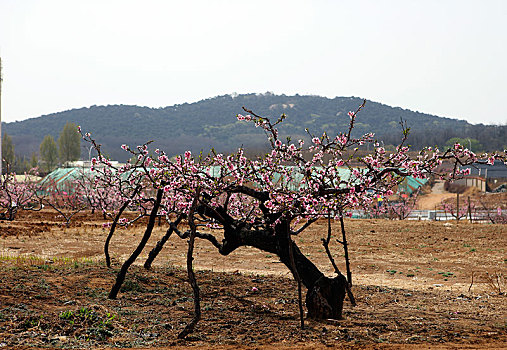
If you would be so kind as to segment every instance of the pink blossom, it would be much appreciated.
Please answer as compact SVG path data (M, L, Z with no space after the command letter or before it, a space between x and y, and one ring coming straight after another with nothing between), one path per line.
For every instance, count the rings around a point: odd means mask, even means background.
M315 137L312 139L312 142L317 145L320 145L321 144L321 140L319 138Z

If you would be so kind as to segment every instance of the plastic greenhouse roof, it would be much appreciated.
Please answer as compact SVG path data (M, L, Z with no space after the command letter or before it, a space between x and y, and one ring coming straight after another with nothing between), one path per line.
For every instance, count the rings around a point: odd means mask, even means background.
M57 185L57 188L61 190L69 190L69 183L78 179L85 175L93 177L94 173L88 168L83 168L75 167L73 168L58 168L43 178L40 182L41 186L50 181L54 181ZM420 187L427 183L428 179L419 179L408 176L398 187L398 191L410 194L412 193ZM301 185L299 185L304 176L303 174L294 171L293 176L294 180L289 185L290 190L296 190ZM341 179L345 181L349 180L351 172L348 168L338 168L338 174ZM208 172L211 176L216 177L220 176L220 166L210 166ZM280 174L274 174L273 182L278 183L283 180Z

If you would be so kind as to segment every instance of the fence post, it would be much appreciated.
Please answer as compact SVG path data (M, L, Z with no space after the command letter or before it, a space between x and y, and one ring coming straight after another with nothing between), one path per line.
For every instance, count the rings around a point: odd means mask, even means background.
M470 222L471 223L473 223L472 218L471 205L470 196L468 196L468 211Z
M460 211L459 200L459 193L457 193L456 202L457 203L456 210L456 221L459 222L459 215L460 217L459 213Z

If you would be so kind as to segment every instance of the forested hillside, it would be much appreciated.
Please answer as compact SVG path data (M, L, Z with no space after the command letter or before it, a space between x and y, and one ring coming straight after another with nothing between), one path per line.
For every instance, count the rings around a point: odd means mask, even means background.
M280 133L297 138L309 138L304 129L308 128L313 133L345 131L349 123L348 111L355 110L363 101L358 97L337 97L333 99L316 96L290 96L265 94L224 95L189 104L176 105L163 108L155 108L121 105L97 106L70 110L3 125L3 131L12 136L17 155L29 155L33 152L38 152L39 146L45 135L51 135L56 139L66 122L74 122L87 132L91 132L111 157L120 160L126 160L126 154L119 148L122 143L134 145L155 139L155 146L165 150L170 154L177 154L189 148L193 151L208 150L213 147L221 151L227 151L241 145L254 150L261 150L267 146L261 131L246 123L237 121L235 115L242 112L243 106L261 115L277 118L284 112L288 117L280 128ZM472 125L462 120L439 117L368 101L358 118L355 133L375 132L378 138L386 144L396 144L402 135L399 122L402 118L411 128L410 143L417 148L427 145L445 145L451 138L473 139L478 151L500 149L507 146L507 126ZM87 158L89 153L83 144L82 154Z

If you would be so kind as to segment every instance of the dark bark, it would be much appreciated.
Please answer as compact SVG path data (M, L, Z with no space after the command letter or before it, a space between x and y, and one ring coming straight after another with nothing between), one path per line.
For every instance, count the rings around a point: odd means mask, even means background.
M300 315L301 329L304 329L304 313L302 303L302 298L301 279L295 264L294 256L293 251L293 246L294 242L290 236L291 233L289 221L286 221L285 224L288 237L287 238L289 245L288 249L289 251L289 258L291 263L291 267L293 272L293 275L298 285L298 303Z
M154 260L158 255L167 241L175 230L183 218L183 215L180 215L175 221L174 223L170 222L170 227L166 232L166 233L157 243L155 247L151 250L145 263L144 262L144 266L146 269L150 269L152 264Z
M110 230L105 242L104 247L104 252L105 256L106 264L107 267L111 267L111 261L109 253L109 248L110 242L114 233L118 222L123 212L126 208L128 206L128 202L125 202L119 210L113 221L111 225Z
M189 282L192 287L194 300L194 316L184 329L179 333L178 338L183 339L194 330L195 327L201 317L200 302L200 293L199 289L193 268L193 255L194 245L196 234L196 226L194 220L194 214L198 198L199 198L200 189L198 188L196 192L192 206L189 212L188 219L189 224L190 228L190 234L188 242L187 259L187 270Z
M146 244L149 239L154 228L158 210L159 209L163 193L162 189L157 190L157 195L149 219L149 221L144 234L137 248L122 266L117 276L115 284L112 288L109 294L109 299L116 299L118 293L124 281L127 272L130 266L133 264L144 248Z
M281 262L293 273L293 269L289 253L289 245L287 232L278 226L276 230L271 229L255 230L247 224L233 232L226 230L224 236L225 238L219 251L223 255L228 255L236 249L242 246L251 246L267 252L275 254L279 257ZM303 284L308 288L312 287L317 280L324 275L319 270L300 250L294 241L292 244L292 253L297 272Z
M302 283L309 291L306 300L309 313L315 318L341 318L347 282L344 276L339 276L334 279L327 278L300 250L295 242L289 243L290 235L289 226L284 223L277 225L273 228L268 225L257 226L250 224L236 221L230 217L219 207L212 212L207 208L199 207L200 213L215 218L221 217L219 221L224 225L224 240L220 244L212 235L197 234L197 237L209 240L219 251L223 255L227 255L242 246L250 246L277 255L281 261L292 273L296 272ZM321 300L317 305L315 300Z
M197 233L196 237L209 240L218 250L223 255L227 255L242 246L250 246L277 255L282 263L292 272L294 276L298 276L302 283L313 296L307 296L307 305L309 313L315 318L340 318L342 314L343 302L347 287L346 279L342 274L334 279L327 278L300 250L296 243L292 242L290 228L287 222L282 221L273 228L269 223L255 224L240 222L229 216L223 207L211 208L203 204L196 209L202 216L212 218L220 222L224 228L224 239L220 244L213 235ZM326 301L329 311L318 311L323 308L315 308L316 303L311 303L315 296ZM274 222L281 215L264 213L268 221ZM353 303L352 293L349 294Z
M308 317L318 319L342 319L343 302L345 297L345 288L347 281L343 275L339 275L333 279L323 276L309 290L306 297L306 303L308 310Z
M348 285L352 287L352 276L350 266L350 262L348 252L348 243L346 239L345 227L344 224L343 213L341 209L339 211L340 218L340 222L342 235L342 243L344 250L345 259L346 265L347 277Z
M6 213L0 213L0 220L14 221L17 211L17 207L12 207L7 209L7 216Z
M109 233L106 239L104 247L104 251L106 262L107 267L110 267L111 263L110 262L109 248L110 242L114 233L118 222L121 217L122 214L127 207L128 207L129 203L127 200L120 208L112 223ZM131 196L131 199L135 197L141 188L140 186L137 186ZM107 213L103 212L104 219L106 219L106 214Z

